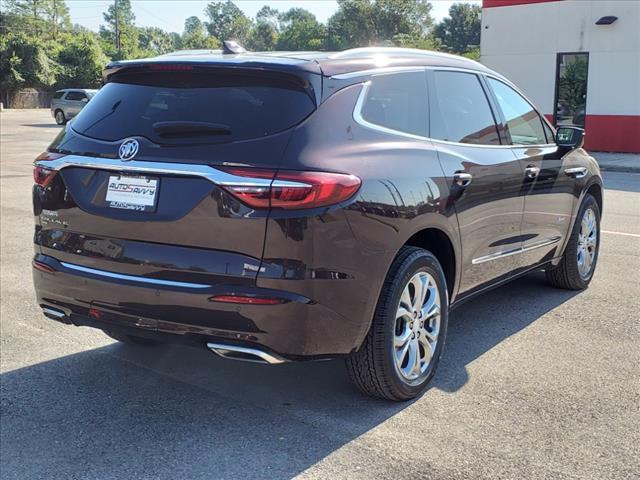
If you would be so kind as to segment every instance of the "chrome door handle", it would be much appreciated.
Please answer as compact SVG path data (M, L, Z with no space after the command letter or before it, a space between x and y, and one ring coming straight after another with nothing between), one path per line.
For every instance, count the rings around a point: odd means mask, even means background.
M569 176L573 177L577 179L583 178L587 173L587 168L583 167L575 167L573 168L568 168L564 170L564 173Z
M471 174L464 172L455 172L453 176L454 182L459 186L464 187L468 186L471 182L473 177Z
M541 169L532 165L530 165L525 168L526 177L532 179L537 177Z

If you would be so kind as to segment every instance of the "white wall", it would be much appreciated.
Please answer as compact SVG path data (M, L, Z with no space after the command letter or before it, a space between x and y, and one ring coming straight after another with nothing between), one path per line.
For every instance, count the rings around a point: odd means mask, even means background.
M485 8L482 13L481 62L504 75L518 85L545 114L552 114L554 109L556 54L562 52L589 52L589 67L587 105L587 114L628 115L640 115L640 0L616 1L563 0L554 2ZM613 25L598 26L594 23L604 15L615 15L619 18Z

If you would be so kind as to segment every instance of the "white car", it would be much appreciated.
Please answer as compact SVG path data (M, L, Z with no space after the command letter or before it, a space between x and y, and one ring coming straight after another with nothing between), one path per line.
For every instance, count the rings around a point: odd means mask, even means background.
M97 93L98 89L63 89L55 92L51 102L51 113L58 125L64 125L70 119L79 113L93 96Z

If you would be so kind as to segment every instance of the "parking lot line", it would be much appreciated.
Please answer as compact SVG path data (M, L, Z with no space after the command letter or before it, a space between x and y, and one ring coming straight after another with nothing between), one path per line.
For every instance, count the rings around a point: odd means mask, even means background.
M624 232L620 232L604 230L601 230L602 233L618 235L627 236L633 237L640 238L640 234L636 234Z

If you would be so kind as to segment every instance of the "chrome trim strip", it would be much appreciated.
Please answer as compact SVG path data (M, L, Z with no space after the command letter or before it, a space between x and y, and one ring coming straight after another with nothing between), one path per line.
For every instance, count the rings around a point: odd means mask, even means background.
M506 145L491 145L464 143L441 140L408 133L388 128L369 122L362 117L362 109L366 100L366 96L371 84L371 80L362 83L362 88L355 105L353 113L353 118L355 122L367 128L389 134L418 140L422 140L440 144L476 148L504 149L525 148L536 148L557 147L557 144L547 144L525 145L518 144ZM485 73L468 70L442 67L442 68L431 67L432 69L445 70L458 70L476 74L483 74ZM418 70L414 67L404 67L408 69L404 71L422 71L430 67L420 67ZM388 73L394 73L401 70L395 69L389 69ZM374 70L370 70L367 72L374 72ZM375 69L378 71L383 69Z
M405 67L382 67L363 70L339 74L332 76L331 79L336 80L346 80L363 76L374 75L381 75L393 73L408 72L418 72L423 71L427 68L423 66L407 66Z
M211 351L224 358L249 362L258 363L277 364L286 363L285 359L274 354L268 353L262 350L254 348L223 344L210 342L206 345ZM255 360L244 358L240 358L229 356L229 353L240 353L256 357Z
M109 278L150 284L186 288L200 289L212 287L209 285L203 284L182 282L156 279L138 276L122 274L86 267L81 266L64 262L60 262L61 265L66 268L98 276Z
M42 311L47 314L48 314L57 318L62 318L67 317L65 313L61 311L55 310L51 308L46 307L42 307Z
M476 258L471 261L473 265L479 264L498 259L522 253L557 243L558 243L562 237L559 236L539 241L522 247L495 253Z
M45 168L58 171L68 167L76 167L125 172L153 174L161 175L163 174L202 177L217 185L224 186L271 187L272 179L251 178L233 175L208 165L198 164L187 164L133 160L124 162L118 159L103 158L74 155L67 155L51 161L40 161L35 163ZM299 182L276 180L272 185L284 187L294 187L307 186L307 184Z

